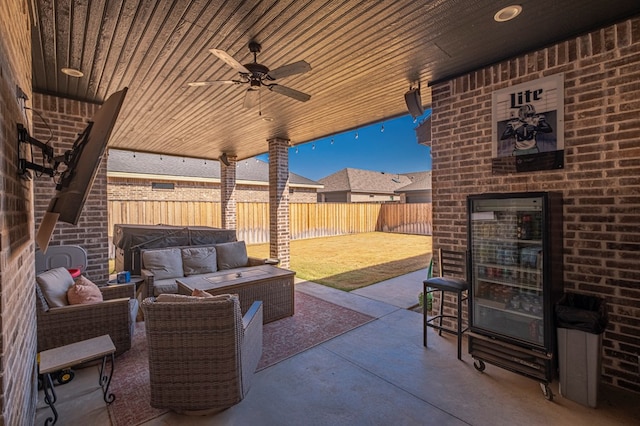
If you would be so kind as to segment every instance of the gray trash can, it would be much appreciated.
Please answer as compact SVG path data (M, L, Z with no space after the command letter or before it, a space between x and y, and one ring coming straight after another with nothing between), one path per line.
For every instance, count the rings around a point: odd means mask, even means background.
M598 391L601 372L601 357L602 335L607 325L607 313L604 299L586 295L566 293L556 306L559 372L560 376L560 392L562 396L586 406L597 407Z

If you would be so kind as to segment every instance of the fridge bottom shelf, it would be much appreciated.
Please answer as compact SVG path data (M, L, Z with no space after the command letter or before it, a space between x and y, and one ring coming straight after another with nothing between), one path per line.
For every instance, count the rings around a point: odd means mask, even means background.
M469 352L474 359L480 360L532 379L546 383L550 383L554 377L553 364L553 358L552 354L543 353L504 342L503 341L474 333L468 333L468 342Z

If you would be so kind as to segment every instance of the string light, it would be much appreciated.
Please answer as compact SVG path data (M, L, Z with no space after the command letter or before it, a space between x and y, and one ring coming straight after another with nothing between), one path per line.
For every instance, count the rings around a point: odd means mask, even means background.
M315 144L316 143L312 144L312 150L315 150L316 147Z
M332 146L334 143L334 138L331 138L331 142L330 142Z
M296 147L295 152L297 155L299 151L298 147Z
M380 132L383 133L384 133L385 127L384 129L384 124L382 124L381 127Z
M359 138L359 134L357 130L355 134L355 139L358 140Z

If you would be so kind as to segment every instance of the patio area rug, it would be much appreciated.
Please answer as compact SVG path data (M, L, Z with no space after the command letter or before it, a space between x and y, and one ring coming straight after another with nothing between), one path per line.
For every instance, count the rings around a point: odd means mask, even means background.
M257 370L263 369L370 321L374 318L372 317L296 291L295 308L295 315L264 325L263 332L263 353ZM168 410L152 408L149 404L150 387L149 383L147 351L144 322L137 322L135 331L132 348L116 359L116 369L110 390L116 395L116 399L108 408L113 425L137 425L164 414Z

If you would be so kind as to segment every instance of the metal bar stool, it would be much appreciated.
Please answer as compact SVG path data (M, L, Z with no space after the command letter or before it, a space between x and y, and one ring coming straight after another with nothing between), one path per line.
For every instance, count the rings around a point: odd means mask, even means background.
M427 344L427 327L431 327L437 330L440 337L443 331L448 333L457 335L457 357L461 361L462 343L462 334L469 329L467 321L467 327L463 327L463 302L468 300L468 290L469 286L467 277L466 260L466 253L462 252L439 249L438 252L440 276L428 279L423 281L423 300L427 301L427 295L436 291L440 291L440 301L439 314L428 319L426 301L423 311L423 343L426 348ZM457 315L443 315L444 296L445 292L457 293ZM456 320L456 329L444 327L442 323L443 318L450 318ZM434 323L438 320L438 324Z

